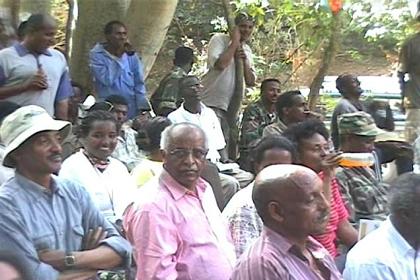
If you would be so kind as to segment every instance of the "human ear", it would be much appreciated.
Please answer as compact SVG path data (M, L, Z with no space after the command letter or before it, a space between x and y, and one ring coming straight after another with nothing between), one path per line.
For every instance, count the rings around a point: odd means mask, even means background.
M273 201L268 204L267 209L269 215L273 220L278 222L281 223L284 221L284 215L283 211L280 207L278 203L278 202Z

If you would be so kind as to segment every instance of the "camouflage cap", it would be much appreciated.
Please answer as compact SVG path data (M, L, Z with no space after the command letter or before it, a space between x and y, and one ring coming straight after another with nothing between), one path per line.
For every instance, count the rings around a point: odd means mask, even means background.
M348 134L352 134L362 136L376 136L384 131L377 127L372 117L368 113L360 111L361 112L350 113L344 114L339 116L338 121L338 129L340 135Z

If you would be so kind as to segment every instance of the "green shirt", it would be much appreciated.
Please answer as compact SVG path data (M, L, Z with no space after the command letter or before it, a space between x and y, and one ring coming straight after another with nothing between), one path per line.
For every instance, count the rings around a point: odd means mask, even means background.
M252 148L255 147L258 142L263 135L263 131L265 127L273 123L277 118L275 113L269 113L265 107L261 99L247 106L243 114L241 129L240 146L241 157L243 153L249 153Z
M381 220L385 220L389 212L387 198L389 187L386 183L380 182L377 180L374 172L371 168L365 167L358 167L346 168L340 167L337 171L336 177L340 187L340 191L345 205L348 210L353 221L358 223L359 219Z
M174 109L174 110L178 108L177 104L181 98L179 95L179 87L178 83L181 78L187 76L187 73L181 67L175 66L170 73L165 76L164 79L160 82L159 86L151 97L151 102L154 110L156 114L160 115L160 112L165 108Z

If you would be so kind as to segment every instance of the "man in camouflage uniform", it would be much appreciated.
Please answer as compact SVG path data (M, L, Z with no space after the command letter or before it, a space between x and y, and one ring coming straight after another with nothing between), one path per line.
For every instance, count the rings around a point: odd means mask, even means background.
M160 82L159 86L152 96L151 99L151 103L154 111L156 115L165 116L165 117L170 113L178 108L181 102L181 98L178 93L179 93L179 89L178 82L181 78L187 76L191 70L194 62L194 58L193 49L186 47L180 47L175 50L174 67L170 73L166 75L162 81Z
M387 197L389 186L379 180L379 174L376 174L374 170L369 167L340 167L337 171L336 177L339 183L343 200L351 216L353 222L358 222L361 218L365 219L384 220L388 214ZM372 153L374 149L374 144L376 136L383 132L375 126L374 121L370 115L361 111L360 112L348 113L339 116L338 127L340 138L340 144L343 152L354 153Z
M239 145L240 153L240 161L241 168L251 172L252 166L249 165L249 153L256 145L262 136L264 128L268 125L272 124L277 118L275 110L275 104L280 93L280 81L277 79L266 79L261 84L260 98L255 102L248 105L244 111L241 126L240 147Z

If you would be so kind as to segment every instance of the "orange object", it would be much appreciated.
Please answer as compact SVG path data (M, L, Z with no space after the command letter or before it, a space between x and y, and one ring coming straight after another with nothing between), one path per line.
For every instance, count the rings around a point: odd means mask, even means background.
M343 2L345 1L341 0L329 0L329 3L331 11L335 14L336 14L341 10L343 6Z
M369 167L375 164L375 159L371 153L344 153L342 154L341 155L341 160L339 161L339 165L343 167Z

